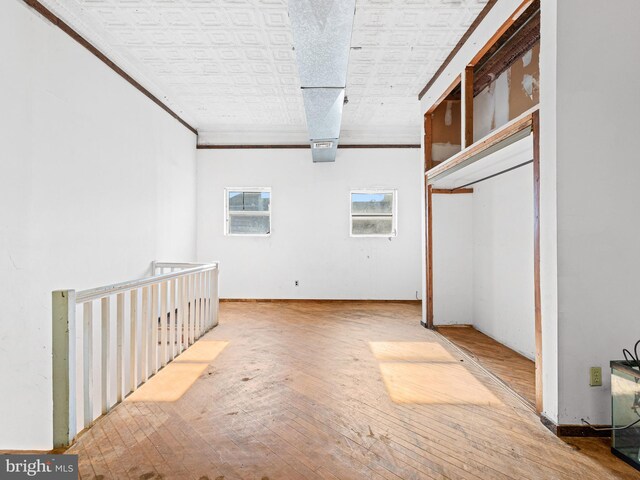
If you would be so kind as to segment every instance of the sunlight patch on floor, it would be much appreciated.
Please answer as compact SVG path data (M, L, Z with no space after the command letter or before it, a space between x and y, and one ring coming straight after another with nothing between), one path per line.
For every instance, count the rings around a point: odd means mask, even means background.
M434 342L369 342L372 351L376 359L383 361L402 361L451 362L456 360L441 344Z
M227 346L228 342L223 341L199 340L198 341L176 358L173 362L203 362L209 364L221 353L223 349Z
M180 399L191 387L204 371L224 349L229 342L223 341L199 340L193 345L167 365L148 381L126 398L126 402L174 402Z
M394 403L413 404L436 404L459 405L468 404L475 405L498 406L503 403L471 373L463 366L456 363L421 363L381 362L380 368L384 382L391 399Z
M394 403L411 404L483 405L492 406L502 405L501 401L486 387L440 343L434 342L369 342L371 350L376 359L380 361L379 368L389 396Z

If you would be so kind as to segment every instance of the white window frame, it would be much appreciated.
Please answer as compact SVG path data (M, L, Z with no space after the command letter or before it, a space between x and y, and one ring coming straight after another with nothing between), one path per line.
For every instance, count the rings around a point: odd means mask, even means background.
M350 237L357 238L390 238L398 236L397 221L397 210L398 200L397 189L391 188L363 188L359 189L352 189L349 193L349 210L350 214L349 219L349 223ZM354 234L353 229L352 194L381 194L379 193L387 194L392 193L392 232L389 234Z
M272 216L272 203L273 197L271 187L226 187L224 190L224 228L225 236L254 237L268 237L271 235L272 227L271 214ZM229 209L229 192L233 191L247 193L270 193L269 211L237 211L231 212ZM264 234L260 233L229 233L229 221L231 215L269 216L269 233Z

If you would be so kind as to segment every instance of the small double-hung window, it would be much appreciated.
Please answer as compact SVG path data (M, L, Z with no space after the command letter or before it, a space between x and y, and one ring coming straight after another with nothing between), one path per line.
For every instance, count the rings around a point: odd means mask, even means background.
M226 223L225 234L230 235L266 236L271 234L271 192L270 188L227 188L225 191L225 199Z
M355 190L351 192L351 236L366 236L395 237L397 234L396 217L396 190Z

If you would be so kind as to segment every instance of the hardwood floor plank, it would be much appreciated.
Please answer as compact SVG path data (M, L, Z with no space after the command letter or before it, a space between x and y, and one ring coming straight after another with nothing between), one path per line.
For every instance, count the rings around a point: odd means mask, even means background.
M437 331L476 359L481 364L497 376L531 405L535 405L535 365L533 361L503 345L470 326L438 326Z
M184 357L185 370L202 372L189 387L173 390L171 381L148 390L139 402L134 395L118 405L78 439L68 452L78 454L81 478L231 479L382 480L510 480L571 479L590 480L638 478L637 472L608 453L604 444L589 442L568 444L549 433L533 412L465 354L461 353L436 333L420 327L420 305L397 303L311 302L222 302L219 326L202 338L219 346L215 358L193 353ZM201 353L207 346L195 343Z

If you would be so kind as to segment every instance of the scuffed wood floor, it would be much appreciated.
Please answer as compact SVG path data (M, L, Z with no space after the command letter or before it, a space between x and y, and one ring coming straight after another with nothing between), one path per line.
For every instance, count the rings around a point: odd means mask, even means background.
M221 324L202 339L192 353L187 352L176 368L162 372L84 433L68 453L79 453L81 477L85 479L320 479L578 479L639 478L636 471L611 457L602 445L588 454L557 439L541 425L536 415L475 365L450 347L440 336L419 326L420 307L412 304L352 302L294 302L288 303L221 303Z
M535 363L527 358L484 334L469 326L436 326L437 331L471 356L478 362L504 382L531 405L535 405Z

